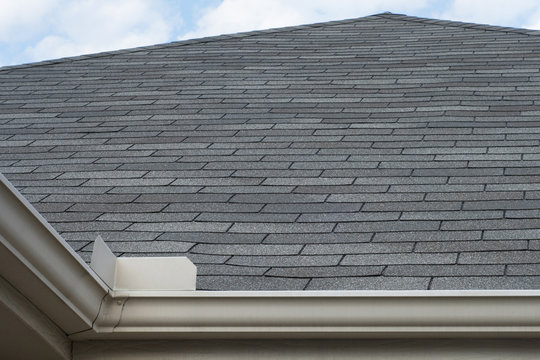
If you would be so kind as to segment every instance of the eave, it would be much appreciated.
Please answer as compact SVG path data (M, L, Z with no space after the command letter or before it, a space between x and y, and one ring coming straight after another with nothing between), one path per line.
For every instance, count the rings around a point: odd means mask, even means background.
M58 234L4 177L0 175L0 275L5 286L0 287L0 304L14 315L25 328L34 329L35 340L49 342L51 353L67 359L73 355L69 353L70 345L89 341L128 340L133 341L195 339L267 339L432 338L540 338L540 290L443 291L272 291L266 292L147 290L115 289L110 287L87 265L74 252Z

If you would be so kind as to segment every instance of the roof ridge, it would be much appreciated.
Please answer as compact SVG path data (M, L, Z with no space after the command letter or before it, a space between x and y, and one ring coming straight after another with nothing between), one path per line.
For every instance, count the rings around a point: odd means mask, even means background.
M144 46L87 54L60 58L16 65L11 65L0 67L0 71L42 66L82 60L135 52L145 50L152 50L158 48L163 48L211 42L230 39L247 37L270 33L274 33L300 30L308 28L316 28L326 26L333 26L361 21L370 20L384 14L393 14L389 12L380 13L356 18L297 25L259 30L209 36L191 39L174 41L170 42Z
M536 36L540 35L540 30L535 30L522 28L499 26L498 25L482 24L468 22L464 22L452 20L433 19L421 17L411 16L403 14L398 14L389 12L386 12L375 15L384 18L403 21L425 23L435 25L458 27L489 31L510 32L530 36Z
M535 36L540 35L540 30L536 30L472 23L447 20L432 19L428 18L411 16L389 12L388 11L371 15L355 18L334 21L330 21L307 24L296 25L284 27L217 35L185 40L174 41L170 42L124 49L114 50L82 55L66 57L22 64L4 66L0 67L0 71L5 71L70 62L107 56L124 54L147 50L161 49L171 47L181 46L247 37L271 33L275 33L301 30L309 28L317 28L325 26L334 26L344 24L381 18L403 21L425 23L433 25L450 26L468 28L489 31L495 31L510 32L530 36Z

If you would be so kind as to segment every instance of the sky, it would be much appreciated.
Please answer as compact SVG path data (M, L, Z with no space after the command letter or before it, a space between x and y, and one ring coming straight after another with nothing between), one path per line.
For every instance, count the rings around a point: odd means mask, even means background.
M414 16L533 29L540 29L540 1L536 0L0 0L0 66L13 65L73 56L222 34L361 17L387 11Z

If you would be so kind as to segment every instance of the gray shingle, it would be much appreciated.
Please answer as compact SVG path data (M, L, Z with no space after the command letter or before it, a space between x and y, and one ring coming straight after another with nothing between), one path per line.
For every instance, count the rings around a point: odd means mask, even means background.
M143 223L139 222L131 225L125 230L132 231L143 231L166 232L198 232L202 231L215 232L223 232L230 228L231 223L215 222L187 222L147 222Z
M155 240L159 235L159 233L149 232L137 232L115 231L108 231L101 230L97 231L80 231L72 232L66 231L61 233L62 237L63 237L72 241L86 241L87 243L94 242L97 236L99 235L106 241L148 241Z
M415 264L415 265L408 264L406 265L388 265L384 271L384 276L424 276L428 274L431 276L454 276L458 277L467 276L492 276L496 275L500 276L504 275L505 268L504 265L436 265L432 264L428 265Z
M166 241L167 240L177 241L194 242L201 244L258 244L262 242L266 235L267 234L251 234L227 233L202 231L200 232L166 232L162 234L153 232L153 236L160 240Z
M136 253L134 254L143 253L172 253L177 252L179 253L187 251L194 246L194 243L184 242L162 241L130 241L114 242L108 241L107 245L113 252L122 253ZM85 251L92 251L93 247L93 242L84 248Z
M366 203L362 208L363 211L403 211L408 212L417 211L429 213L433 211L460 210L462 205L461 206L461 202L453 201L447 201L427 202L424 201L420 202L395 202L373 203Z
M480 240L482 236L482 231L404 231L402 232L382 232L376 233L373 239L374 242L387 242L404 241L411 242L426 241L430 242L439 241L463 241Z
M95 232L108 231L117 231L126 230L130 226L130 222L98 221L85 222L82 220L77 222L52 222L51 224L60 233L64 232L77 231L91 231Z
M220 244L197 244L191 251L192 253L213 254L243 255L295 255L299 254L302 247L301 245L270 245L264 244L252 245L244 244L240 245Z
M278 278L274 277L248 276L215 276L202 275L197 277L197 290L219 290L223 289L236 290L248 290L252 291L267 290L303 290L308 283L307 279Z
M326 195L296 194L251 194L247 195L243 194L236 194L231 200L231 202L242 203L283 203L287 204L294 203L319 203L324 201L327 196Z
M233 213L229 212L227 213L203 213L197 216L197 221L211 221L234 222L251 222L260 223L264 222L275 223L292 223L298 218L299 214L283 213L243 213L239 212ZM172 213L173 215L178 213Z
M224 264L229 258L230 260L230 255L215 255L203 254L183 253L178 253L173 256L186 256L190 260L197 266L200 264Z
M251 267L231 265L217 264L197 264L197 276L202 276L209 275L211 276L216 274L221 276L225 275L240 276L261 276L268 271L268 268L260 267Z
M325 178L321 177L315 178L305 178L307 177L297 178L289 177L287 178L267 178L261 185L292 185L296 186L301 185L337 185L352 184L355 178Z
M459 256L459 264L508 264L531 263L540 263L540 251L499 251L497 252L482 252L464 253Z
M134 222L141 223L164 222L174 222L189 221L194 220L197 214L193 213L107 213L98 217L96 221L117 221ZM81 213L72 213L76 216L81 216Z
M489 219L485 220L468 220L454 221L450 220L442 222L441 229L444 230L485 230L508 229L532 229L540 227L540 219L510 219L498 220Z
M152 193L150 194L143 194L136 198L136 202L141 203L158 203L162 202L171 203L181 203L202 202L200 203L209 202L225 202L231 198L231 195L227 194L184 194Z
M49 220L87 261L92 242L99 232L118 255L187 256L200 267L200 289L420 289L435 288L537 288L540 204L540 129L538 97L540 59L533 53L539 44L535 32L416 18L389 13L357 19L184 42L0 69L0 169Z
M426 194L425 200L430 201L473 201L496 200L506 200L504 199L521 200L523 197L523 193L519 191L509 192L488 192L485 191L481 192L438 192L430 193Z
M81 178L88 179L93 179L97 178L102 179L132 178L140 178L147 172L143 171L91 171L86 172L82 171L78 171L76 172L65 172L58 178L63 179L77 179Z
M422 242L417 244L415 248L415 252L428 252L432 253L443 252L456 252L479 251L508 250L526 250L528 247L528 242L524 240L515 240L503 241L505 240L498 241L492 240L490 241L458 241L430 242Z
M540 276L510 276L472 277L446 277L434 278L430 288L436 290L451 289L521 289L537 289L540 282Z
M331 202L377 202L400 201L420 201L424 199L424 194L420 193L386 193L364 194L331 194L326 201Z
M499 219L503 218L503 211L462 211L432 211L428 212L424 211L408 212L402 212L400 219L403 220L418 220L422 219L429 220L456 220L479 219Z
M279 233L283 234L290 233L326 233L331 232L335 225L334 223L278 223L254 222L250 223L236 222L228 231L232 233Z
M540 264L536 263L537 264L512 264L507 266L507 274L513 276L540 276Z
M308 285L307 290L424 290L428 289L429 282L429 278L423 277L388 277L377 276L373 277L343 277L331 279L332 278L323 278L313 279Z
M320 222L346 222L369 221L379 221L398 220L400 213L398 212L360 212L348 213L337 212L333 213L326 213L306 214L302 214L298 219L299 222L319 223Z
M359 212L363 204L359 203L311 203L307 204L295 203L290 204L288 203L284 203L282 204L266 204L261 212L276 213L332 213L341 211L342 212Z
M534 200L523 200L518 199L514 200L507 200L475 201L465 201L463 204L463 210L492 210L515 209L536 209L540 207L540 201Z
M156 203L154 204L150 203L146 204L126 203L89 203L79 202L68 208L70 212L95 212L118 213L129 213L129 214L145 212L156 212L162 210L167 205L163 203ZM47 204L47 208L50 208L51 205ZM60 202L55 204L61 204Z
M374 235L371 233L306 233L304 234L270 234L264 239L264 243L287 244L299 244L340 243L348 243L369 242Z
M61 194L53 194L48 196L47 196L44 202L48 202L75 203L73 202L82 203L94 203L103 204L126 203L130 203L137 198L137 195L113 195L115 194L87 195L71 194L67 195Z
M399 253L397 254L373 254L351 255L346 255L340 264L345 265L378 265L385 264L389 265L396 264L456 264L457 255L452 253L426 253L422 254L418 253Z
M265 275L268 276L295 278L325 278L348 277L353 277L374 276L381 275L384 268L384 266L342 266L338 267L332 266L321 266L317 267L276 267L269 270Z
M341 244L310 244L305 246L300 254L306 255L329 254L359 254L382 253L405 253L412 252L413 248L413 243L401 243L379 243Z
M388 221L366 222L362 222L338 223L335 232L380 232L387 231L391 232L420 231L438 230L440 226L440 221Z
M260 211L263 206L262 204L225 203L213 202L176 202L168 205L162 210L165 212L193 212L216 213L235 213L239 212L256 213ZM150 206L152 203L146 203L144 204L132 204L135 205Z
M227 263L233 265L256 266L281 266L279 267L288 266L333 266L337 265L342 257L341 255L309 255L287 256L237 256L232 257Z

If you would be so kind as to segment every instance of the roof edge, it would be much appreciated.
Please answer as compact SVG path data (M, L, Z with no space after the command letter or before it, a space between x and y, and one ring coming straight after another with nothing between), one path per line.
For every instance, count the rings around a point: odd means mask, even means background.
M195 44L205 43L230 39L247 37L271 33L275 33L327 26L332 26L361 21L370 20L376 18L385 18L394 20L424 23L436 25L458 27L489 31L498 31L516 33L524 35L540 35L540 30L535 30L484 24L480 24L448 20L434 19L411 16L389 12L382 12L371 15L355 18L341 20L321 22L260 30L224 34L158 44L88 54L47 60L36 62L0 67L0 71L6 71L38 66L43 66L83 60L130 53L141 51L149 51L157 49Z
M208 339L270 339L367 338L371 339L394 338L458 338L471 337L494 338L540 338L540 290L472 290L362 291L306 291L218 292L159 290L110 290L88 266L82 262L55 231L8 181L0 174L0 276L66 334L70 342L93 340Z
M226 40L230 39L247 37L265 34L299 30L310 28L315 28L325 26L331 26L366 20L377 17L382 14L391 14L389 13L382 13L356 18L307 24L296 25L284 27L233 33L229 33L184 40L175 41L152 45L101 52L53 59L36 62L0 67L0 71L5 71L30 67L50 65L102 57L113 55L117 55L131 53L140 51L160 49L171 47L182 46Z
M0 174L0 275L63 330L67 333L82 331L91 327L98 313L102 299L109 292L109 288L105 285L60 236L4 176Z

